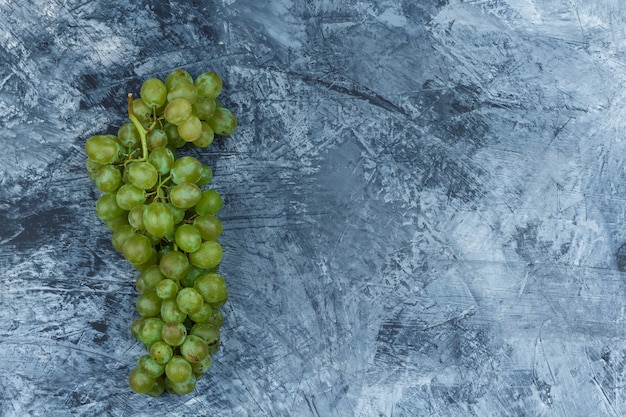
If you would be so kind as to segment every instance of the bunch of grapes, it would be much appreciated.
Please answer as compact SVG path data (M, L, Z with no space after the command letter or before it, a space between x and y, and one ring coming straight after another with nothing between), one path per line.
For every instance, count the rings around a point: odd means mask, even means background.
M112 232L112 244L138 272L135 285L139 294L136 300L137 317L130 327L132 335L146 347L146 353L138 359L136 368L129 374L129 384L134 392L156 397L166 391L185 395L194 389L198 378L208 371L219 345L221 327L224 321L220 308L229 299L225 281L218 271L222 256L222 248L218 240L222 232L222 224L217 215L222 206L222 197L218 192L207 187L213 176L211 168L192 156L177 156L178 149L187 144L206 149L213 141L215 135L227 136L237 127L237 119L217 98L222 89L222 80L215 72L206 72L194 79L186 70L179 69L169 73L164 82L157 78L151 78L142 83L139 99L128 94L128 113L130 121L120 126L116 135L93 135L86 142L87 170L96 187L103 193L96 202L96 214Z

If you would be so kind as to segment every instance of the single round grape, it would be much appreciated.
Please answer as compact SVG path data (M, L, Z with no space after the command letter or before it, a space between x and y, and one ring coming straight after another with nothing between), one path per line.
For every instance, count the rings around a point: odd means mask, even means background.
M214 139L214 133L209 124L203 121L201 123L202 130L201 134L199 138L191 142L195 146L201 148L206 148L211 145Z
M157 285L155 291L158 297L162 299L168 299L176 296L179 289L177 282L171 279L167 278L160 281Z
M145 204L140 204L132 208L128 213L128 223L136 230L144 230L143 217L143 213L146 206Z
M192 372L186 380L181 382L175 382L166 377L165 384L166 388L170 393L175 394L183 395L191 393L195 389L197 380L195 376Z
M165 365L173 356L173 351L172 347L163 341L158 341L153 344L150 348L150 352L149 357L154 360L156 364Z
M177 124L178 132L180 137L187 142L192 142L200 138L203 132L202 123L198 117L192 114L186 119Z
M188 379L192 374L191 364L180 355L174 355L167 364L165 368L165 372L168 378L173 382L182 382Z
M158 173L163 175L167 174L170 170L174 163L175 159L173 152L169 148L165 147L155 147L150 153L148 158L148 162L154 166Z
M181 98L186 100L193 105L196 101L198 97L198 93L194 84L182 82L175 85L168 92L167 96L167 100L170 102L177 98Z
M215 326L219 328L224 324L224 318L223 314L219 308L212 308L212 313L210 317L206 320L207 323Z
M210 369L212 365L212 359L211 355L207 355L204 359L198 362L192 363L191 364L194 375L199 376L206 374Z
M225 304L229 296L225 280L220 274L214 273L210 273L202 276L197 279L194 284L194 288L203 298L205 302L210 304L213 307L217 307Z
M192 110L195 115L200 119L205 121L209 119L213 114L216 108L216 103L214 98L203 96L204 97L199 97L196 101L192 106Z
M192 264L201 268L205 268L209 269L215 267L221 262L223 254L221 245L216 241L204 241L198 250L189 254L189 260Z
M149 238L140 234L134 234L126 239L123 246L123 253L125 258L132 264L141 264L148 261L152 253L152 245Z
M128 211L132 209L136 205L142 204L146 201L146 197L144 193L144 190L132 184L124 184L117 190L116 195L116 201L119 207L123 209Z
M156 291L157 285L166 278L161 272L157 265L152 265L138 275L141 281L141 285L145 290L152 291Z
M154 385L152 389L146 393L147 396L154 397L159 397L165 390L165 381L164 383L165 378L160 377L162 378L157 378Z
M117 135L119 141L121 145L127 148L135 148L141 146L141 141L140 136L138 131L132 122L127 122L122 124L118 130Z
M202 360L209 355L208 347L205 341L201 338L197 336L193 335L188 335L180 346L180 352L181 356L189 362L194 363L198 362Z
M200 246L202 242L202 237L200 231L194 225L188 224L182 224L176 229L175 236L175 241L179 248L186 252L193 252L197 250Z
M135 98L132 105L133 113L140 122L145 123L149 123L152 118L152 109L140 98Z
M165 81L165 84L168 91L174 89L175 86L180 83L193 83L193 78L190 73L183 69L176 69L168 74Z
M202 167L202 171L201 176L196 182L197 185L201 187L206 185L210 183L212 181L213 177L213 173L211 168L207 165L203 165Z
M162 257L159 263L159 267L161 271L166 277L177 281L183 278L187 274L189 263L187 256L183 253L179 251L172 251L162 256Z
M158 260L158 254L155 248L152 248L149 256L147 260L143 262L139 263L132 263L132 265L135 269L139 271L143 271L147 269L149 267L156 264Z
M202 175L203 164L198 159L192 156L183 156L175 161L170 170L172 181L176 184L180 184L185 182L190 183L195 183Z
M165 85L160 79L156 78L150 78L144 81L140 89L140 94L141 98L146 105L151 108L156 108L160 107L165 104L167 97L167 90Z
M174 206L185 209L190 208L196 205L201 199L203 195L202 191L199 186L194 183L181 183L176 185L170 189L170 201Z
M101 164L94 161L88 158L87 158L85 163L86 169L88 173L96 173L104 166L109 164Z
M196 86L199 96L206 97L214 98L218 96L221 92L223 85L222 79L214 72L206 72L199 75L194 82L195 87Z
M111 232L115 232L119 227L129 225L128 220L127 212L124 211L123 213L113 219L109 220L105 220L104 222L107 227Z
M161 337L164 342L171 346L180 346L183 342L187 335L187 329L183 323L173 321L165 323L161 330Z
M135 318L131 324L130 331L131 331L131 335L137 340L139 340L139 335L142 327L146 321L147 319L144 317L138 316L140 317Z
M99 218L104 221L111 220L115 219L121 215L125 214L125 210L118 205L116 197L117 193L107 193L100 196L96 203L96 213Z
M87 139L85 146L86 153L89 159L100 164L111 164L118 161L121 148L115 137L111 135L94 135Z
M172 213L174 220L174 224L177 224L181 222L185 217L186 212L185 209L176 207L172 204L169 202L165 203Z
M184 287L193 287L195 280L209 271L206 269L200 268L190 263L189 270L187 274L184 278L180 280L180 285Z
M154 378L149 375L144 371L140 369L135 369L130 373L128 381L131 389L137 393L141 394L145 394L149 392L152 388L156 382Z
M209 303L203 303L200 309L197 311L188 315L191 320L196 323L208 321L209 319L213 317L213 309Z
M95 178L95 184L97 188L101 191L105 193L110 193L116 191L122 184L122 176L118 168L111 165L103 165L97 172Z
M168 137L164 130L160 129L155 129L149 131L146 135L146 140L148 148L151 151L155 149L155 148L167 146L168 142Z
M217 107L213 115L207 121L210 126L217 135L224 136L230 135L237 127L237 119L235 115L229 110L222 107Z
M172 124L177 125L191 116L192 112L192 105L187 100L180 98L176 98L168 103L164 111L164 116L167 122Z
M220 340L220 332L219 328L206 322L198 323L193 325L189 332L190 335L198 336L202 338L208 346L210 355L214 354L219 348Z
M178 306L181 311L187 314L190 314L198 311L201 307L204 302L202 295L198 291L193 288L182 288L178 293L176 297L176 301Z
M168 144L167 146L175 149L184 146L187 142L180 138L178 131L178 127L174 124L168 123L164 126L164 130L168 138Z
M155 237L161 238L172 232L174 228L174 219L172 213L165 203L158 202L154 202L146 206L143 215L143 223L146 230Z
M146 354L141 356L140 356L137 362L137 368L141 370L153 378L157 378L163 374L165 368L164 364L157 361L153 358L151 354ZM158 344L165 344L160 341L152 345L153 347Z
M219 218L212 214L203 214L203 215L196 217L193 224L198 230L200 233L202 240L207 241L215 240L222 234L223 228L222 222L219 219Z
M130 164L126 167L128 181L139 189L146 190L153 188L156 184L158 180L158 172L154 165L147 161L137 161Z
M196 213L200 215L209 214L217 214L221 209L223 205L223 201L221 195L217 191L212 189L202 191L202 197L197 203L195 209Z
M169 299L165 299L162 303L161 308L161 316L164 321L169 322L176 322L183 323L187 317L187 314L181 311L178 307L175 297Z
M144 344L144 345L149 346L162 339L161 335L165 322L157 317L149 317L151 318L146 318L138 333L138 340Z
M117 252L123 253L123 247L125 243L128 238L135 235L135 231L134 231L132 226L128 225L124 225L119 227L113 232L111 240L114 248Z
M137 312L144 317L155 317L160 314L162 299L158 297L154 291L148 291L146 290L138 296L135 303Z

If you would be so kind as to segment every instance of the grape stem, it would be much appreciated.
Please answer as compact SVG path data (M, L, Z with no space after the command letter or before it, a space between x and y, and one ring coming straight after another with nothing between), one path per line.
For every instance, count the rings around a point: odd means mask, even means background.
M131 121L139 133L142 147L142 157L137 159L136 161L143 161L147 160L148 156L148 149L146 135L147 132L135 115L133 109L133 93L128 93L128 116Z

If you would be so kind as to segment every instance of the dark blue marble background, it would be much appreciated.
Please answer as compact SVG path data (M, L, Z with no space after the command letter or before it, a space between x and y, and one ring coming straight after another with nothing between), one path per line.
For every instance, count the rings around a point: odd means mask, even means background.
M626 3L616 0L404 0L150 1L0 0L0 416L301 416L305 417L498 416L626 416L625 268L626 216ZM230 289L221 346L210 372L191 395L150 398L131 393L126 378L143 349L127 330L135 314L135 271L110 247L110 233L93 213L98 192L85 175L83 142L94 133L113 132L125 119L126 93L138 91L143 78L164 76L177 67L196 75L212 69L224 77L224 103L238 114L240 129L201 152L189 151L214 168L214 186L224 197L223 273Z

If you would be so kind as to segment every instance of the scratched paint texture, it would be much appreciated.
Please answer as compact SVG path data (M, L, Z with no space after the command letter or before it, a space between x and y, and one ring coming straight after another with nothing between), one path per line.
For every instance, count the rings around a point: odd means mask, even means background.
M350 1L306 0L141 1L0 0L0 416L8 416L397 416L626 416L626 246L626 64L626 4L619 0ZM130 393L125 379L143 350L127 330L134 315L134 270L110 247L110 234L93 213L98 193L85 175L83 143L90 134L111 131L124 121L125 94L138 91L141 80L180 67L195 75L213 69L224 78L224 103L239 115L240 128L232 137L218 140L207 152L192 152L215 169L214 187L224 195L223 273L230 289L221 346L210 372L191 395L152 399Z

